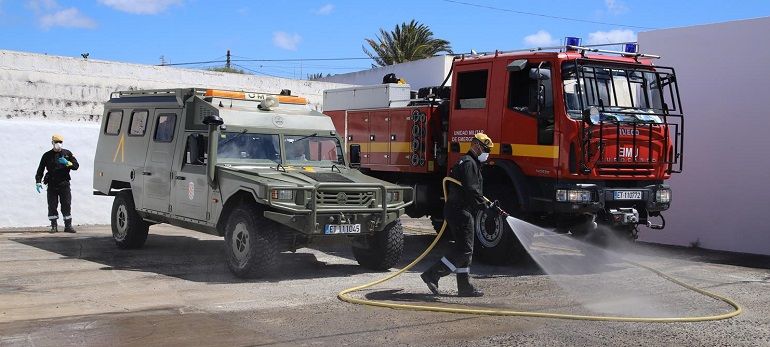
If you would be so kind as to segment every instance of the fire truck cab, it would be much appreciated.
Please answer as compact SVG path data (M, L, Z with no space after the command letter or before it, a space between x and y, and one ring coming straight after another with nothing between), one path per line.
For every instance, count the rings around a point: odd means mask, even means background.
M368 174L390 181L413 186L416 192L415 202L406 212L413 217L428 215L438 224L442 214L440 181L461 155L468 151L473 134L480 132L488 134L496 144L483 171L486 196L500 201L505 210L520 218L581 237L606 237L607 232L635 239L640 225L660 230L666 225L661 213L670 207L672 192L665 180L682 169L683 118L674 68L653 65L656 56L635 52L636 45L628 44L624 51L612 51L582 46L569 38L566 47L456 56L451 70L451 87L422 88L415 99L404 100L391 96L399 93L385 92L375 98L354 91L357 87L325 91L325 110L346 140L345 147ZM479 211L476 217L477 256L489 262L498 263L516 259L517 242L500 216ZM382 91L409 87L396 84L383 84Z

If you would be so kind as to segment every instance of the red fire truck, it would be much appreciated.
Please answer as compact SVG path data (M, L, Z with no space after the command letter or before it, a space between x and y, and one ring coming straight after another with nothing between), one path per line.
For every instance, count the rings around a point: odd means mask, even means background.
M622 52L583 46L573 38L568 38L565 47L456 56L445 82L451 78L451 87L422 88L417 95L409 95L409 85L388 84L327 90L324 95L324 112L332 117L338 132L344 136L351 160L369 175L414 188L416 201L406 212L412 217L430 216L435 226L442 223L442 199L441 180L461 155L468 151L473 135L479 131L487 134L496 142L487 164L483 166L484 194L500 201L505 210L520 218L580 237L594 237L610 233L636 239L639 225L661 230L665 225L662 213L670 207L672 189L663 182L673 173L681 172L684 122L674 68L653 65L657 56L638 53L635 44L626 44ZM501 216L490 211L479 211L476 220L476 255L485 262L502 263L517 259L519 245Z

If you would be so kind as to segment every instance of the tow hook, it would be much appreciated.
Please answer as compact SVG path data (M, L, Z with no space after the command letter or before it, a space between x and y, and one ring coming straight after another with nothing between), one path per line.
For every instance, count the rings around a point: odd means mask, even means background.
M661 219L661 224L654 224L650 221L647 221L647 227L654 230L661 230L665 228L665 219L661 213L659 216Z
M610 214L612 218L613 223L617 225L617 224L624 225L634 224L634 225L639 223L639 215L638 211L634 208L621 208L617 209L610 209Z

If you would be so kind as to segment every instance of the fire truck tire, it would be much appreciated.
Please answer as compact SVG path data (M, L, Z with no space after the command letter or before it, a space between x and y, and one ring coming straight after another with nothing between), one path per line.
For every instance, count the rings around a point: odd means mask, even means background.
M132 194L130 190L125 190L118 193L114 200L111 213L111 230L117 247L121 249L134 249L141 248L147 240L149 224L145 222L137 212L136 212Z
M227 265L234 275L240 278L253 278L262 277L271 273L276 268L276 259L278 255L278 246L275 233L276 224L261 216L260 210L253 204L245 204L238 207L229 215L225 228L225 249Z
M361 266L369 269L382 271L390 269L399 262L403 253L404 243L404 238L403 229L400 220L396 220L374 235L367 238L368 248L352 247L354 257Z
M474 217L475 240L474 249L474 256L484 263L496 265L519 263L528 259L526 251L503 216L493 210L479 210ZM505 185L496 184L484 188L491 200L500 200L503 209L516 217L518 210L511 200L515 195L510 187Z

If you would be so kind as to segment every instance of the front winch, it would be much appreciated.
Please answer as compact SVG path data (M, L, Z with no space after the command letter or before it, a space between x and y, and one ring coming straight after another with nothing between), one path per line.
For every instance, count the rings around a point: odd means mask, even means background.
M639 215L638 211L634 208L620 208L618 209L610 209L609 211L614 225L634 225L639 223Z

